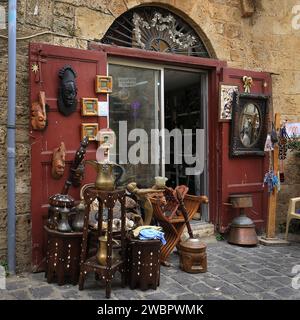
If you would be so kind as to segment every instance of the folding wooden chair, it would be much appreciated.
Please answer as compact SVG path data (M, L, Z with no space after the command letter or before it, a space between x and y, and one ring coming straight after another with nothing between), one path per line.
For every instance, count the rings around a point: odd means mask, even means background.
M161 249L160 260L161 264L167 266L171 265L167 261L167 259L175 247L179 244L181 236L187 223L191 220L197 211L201 203L208 203L208 198L205 196L195 196L187 194L188 188L185 186L180 186L173 190L170 188L166 188L165 195L166 204L160 199L154 198L150 198L153 208L153 214L155 218L163 228L165 234L166 244ZM180 203L176 195L176 191L181 193L181 194L187 215L186 219L182 211Z

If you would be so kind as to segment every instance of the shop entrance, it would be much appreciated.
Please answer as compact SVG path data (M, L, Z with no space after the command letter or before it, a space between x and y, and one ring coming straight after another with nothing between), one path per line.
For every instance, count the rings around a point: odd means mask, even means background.
M109 97L109 126L116 134L117 141L116 161L125 167L127 177L133 179L141 188L150 188L154 182L154 177L159 175L168 178L167 186L174 188L179 185L188 185L190 194L199 195L208 195L207 141L208 137L207 128L207 73L203 71L176 67L172 68L158 65L143 63L134 63L125 60L113 59L109 62L108 71L113 80L115 90ZM204 221L208 221L208 209L201 214ZM159 130L159 138L154 139L154 130Z
M207 150L207 84L206 73L199 72L193 72L189 70L165 69L164 76L164 110L165 128L170 132L175 129L180 131L182 135L181 144L183 155L177 162L175 153L174 155L176 141L174 139L170 145L170 163L165 165L165 174L168 179L167 185L173 188L182 184L189 186L189 194L202 195L208 195ZM189 160L184 157L190 153L192 157L196 158L200 165L200 170L196 174L188 175L186 171L187 168L195 167L195 165L190 165ZM202 212L202 219L208 221L208 212ZM199 136L204 140L197 139L196 130L198 130ZM201 153L201 157L197 156L197 146ZM166 158L168 151L166 149Z

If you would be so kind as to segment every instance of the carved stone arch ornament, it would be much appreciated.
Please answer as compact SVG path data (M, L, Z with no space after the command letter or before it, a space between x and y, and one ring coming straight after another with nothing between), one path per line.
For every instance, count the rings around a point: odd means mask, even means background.
M138 48L146 50L178 54L208 58L211 57L203 41L191 26L190 26L181 18L167 9L151 6L144 6L129 10L116 19L101 40L102 43L126 47Z

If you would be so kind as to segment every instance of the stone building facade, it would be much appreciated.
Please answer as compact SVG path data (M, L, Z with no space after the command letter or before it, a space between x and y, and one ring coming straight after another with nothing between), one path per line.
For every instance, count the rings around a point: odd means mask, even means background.
M280 112L283 119L293 122L300 122L300 29L293 28L292 21L298 18L292 10L295 5L300 4L298 0L203 0L199 1L179 0L159 0L155 1L141 0L19 0L17 11L17 97L16 162L17 264L18 270L30 269L31 257L30 170L29 119L30 110L29 106L28 61L28 44L33 41L78 48L87 49L88 41L101 38L116 18L126 11L136 6L150 4L167 8L180 16L194 28L204 41L213 57L227 62L232 67L273 73L273 112ZM0 30L0 155L0 257L6 257L6 233L7 207L6 190L7 186L6 171L6 144L8 56L7 49L7 30ZM288 199L300 195L300 171L299 162L294 154L289 154L286 164L285 180L278 198L277 225L285 221ZM7 9L7 1L1 1L0 5Z

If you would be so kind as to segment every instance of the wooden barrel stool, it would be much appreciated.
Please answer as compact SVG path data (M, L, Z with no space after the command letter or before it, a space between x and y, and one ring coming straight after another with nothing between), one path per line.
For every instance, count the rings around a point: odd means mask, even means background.
M180 268L184 271L190 273L203 273L207 271L207 261L206 248L206 244L202 242L196 238L191 238L186 241L180 242L178 246L178 250L180 258Z

